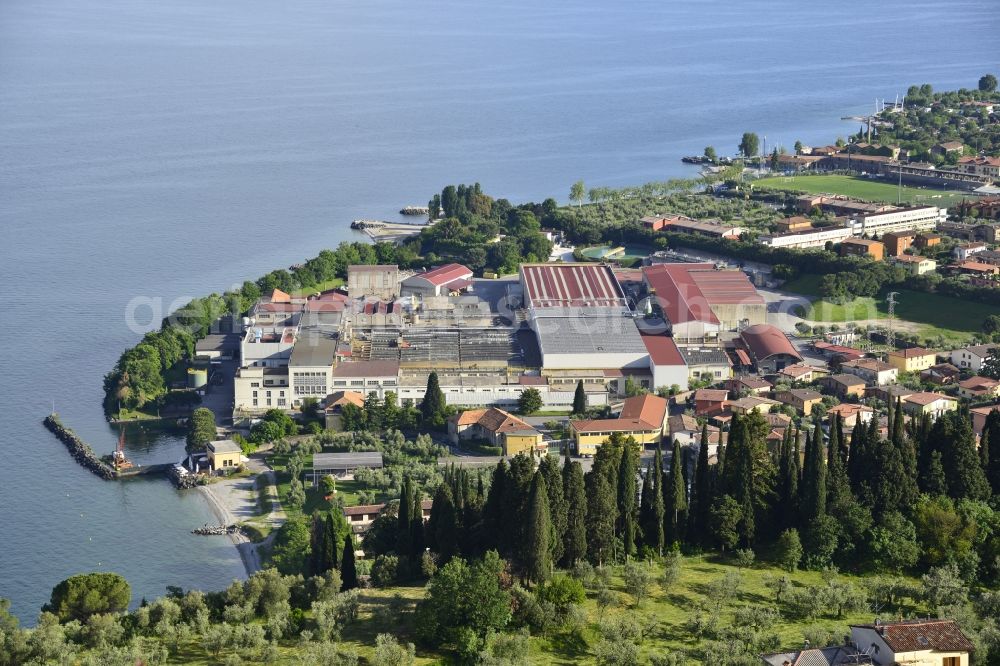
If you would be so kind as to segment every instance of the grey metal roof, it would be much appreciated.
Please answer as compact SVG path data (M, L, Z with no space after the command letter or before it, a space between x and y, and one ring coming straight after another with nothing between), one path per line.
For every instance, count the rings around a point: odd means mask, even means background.
M646 353L646 347L632 318L619 316L601 316L597 317L579 316L574 318L564 317L547 317L536 322L536 331L540 348L543 354L562 353Z
M383 467L382 452L345 452L343 453L319 453L313 454L313 469L352 469L364 467Z
M241 446L234 441L229 439L219 440L207 443L207 447L216 453L231 453L242 452Z

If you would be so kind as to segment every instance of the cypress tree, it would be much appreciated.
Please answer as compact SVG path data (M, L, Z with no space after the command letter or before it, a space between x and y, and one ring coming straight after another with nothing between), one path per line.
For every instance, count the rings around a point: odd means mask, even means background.
M404 475L401 486L399 504L397 518L397 538L396 551L397 555L402 557L407 556L412 552L411 531L411 515L413 504L413 494L412 483L409 477Z
M933 450L929 456L929 461L921 484L923 492L933 497L946 496L948 491L947 481L942 461L941 451Z
M593 469L585 477L587 504L586 520L587 546L588 557L593 564L600 565L604 562L605 558L611 556L614 543L615 512L615 491L604 475Z
M826 467L823 463L822 456L822 431L818 426L812 436L806 433L806 451L803 469L803 480L800 492L803 526L807 526L816 518L826 514Z
M326 526L321 514L316 510L312 516L310 535L310 550L309 569L313 575L320 575L326 571L323 567L324 563L324 541L326 533Z
M447 562L456 553L458 536L457 529L456 511L450 489L446 484L442 483L438 487L434 497L428 524L428 545L439 554L443 562Z
M562 480L557 457L550 455L544 455L537 470L543 475L548 496L548 505L552 535L550 540L551 556L551 562L557 562L562 559L564 546L563 541L565 533L567 520L565 499Z
M494 548L502 554L508 553L508 543L503 532L505 525L505 514L508 509L504 504L507 494L506 490L508 470L505 460L501 459L494 468L490 487L483 510L484 534L490 543L484 544L487 549Z
M666 536L670 543L681 543L684 538L684 528L686 524L687 500L682 468L683 464L681 449L678 441L674 439L669 473L666 483L666 496L664 506L667 525Z
M850 486L841 452L842 448L840 438L842 434L841 418L838 414L830 428L830 437L827 456L827 506L831 508L836 507L842 507L852 499Z
M436 425L438 421L442 418L445 411L446 404L445 397L440 388L438 376L436 372L431 372L429 375L424 397L420 405L420 409L424 422Z
M587 398L584 386L583 381L579 380L575 391L573 403L572 412L575 415L585 414L587 407Z
M322 564L323 568L323 572L338 568L338 537L333 517L331 514L327 514L325 524L325 532L323 540L323 559Z
M985 451L982 456L985 475L994 495L1000 495L1000 411L993 409L988 415L985 422L981 444L981 451L985 441Z
M654 460L654 470L655 488L652 493L652 509L651 522L653 529L651 546L655 548L659 555L663 554L666 538L664 528L665 510L664 497L660 489L665 483L665 476L663 472L663 464L662 453L658 444Z
M628 438L623 449L618 477L618 506L621 514L620 533L626 558L632 556L635 552L636 522L636 477L638 462L632 438Z
M525 533L527 526L523 518L527 510L532 480L535 473L533 459L527 455L522 453L511 459L507 479L503 517L504 538L509 540L508 550L510 558L517 569L523 570L526 555L525 548Z
M943 458L949 494L953 499L988 500L991 494L990 486L984 473L976 449L975 439L971 427L971 417L965 409L959 412L950 412L938 420L947 419L951 421L953 437L947 444L949 445Z
M352 535L348 534L345 540L344 550L342 555L340 572L342 583L342 591L350 590L358 587L358 582L355 558L355 543Z
M423 508L423 496L421 492L414 490L412 495L413 501L410 514L409 533L409 544L410 548L409 555L417 562L424 553L425 546L424 531Z
M709 511L712 499L710 477L711 471L709 465L709 442L707 425L703 423L694 478L691 485L688 538L691 542L703 545L708 545L709 535Z
M641 541L644 545L652 547L651 541L654 539L654 528L652 524L652 493L658 491L655 487L652 464L647 466L646 473L642 480L642 485L640 493L639 512L639 519L638 523Z
M563 476L564 494L567 506L567 518L564 539L563 560L567 566L571 566L587 555L587 497L582 466L577 462L572 462L567 454L563 470Z
M542 585L549 578L552 566L551 551L552 527L550 520L548 500L548 493L544 476L540 471L534 475L530 493L526 535L526 576L528 580Z
M792 529L797 525L798 513L798 467L793 457L796 450L793 446L793 438L791 426L786 430L781 444L779 466L779 508L781 525L783 529Z

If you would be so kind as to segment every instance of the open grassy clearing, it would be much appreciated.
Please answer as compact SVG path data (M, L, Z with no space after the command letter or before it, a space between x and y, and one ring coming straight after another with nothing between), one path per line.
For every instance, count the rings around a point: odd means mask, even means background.
M340 287L344 284L344 280L340 278L334 278L316 284L312 286L293 290L290 295L296 297L307 296L318 292L322 292Z
M750 606L777 607L774 594L765 584L767 580L788 575L794 588L823 587L831 574L814 571L798 571L791 573L764 563L743 570L713 557L692 557L683 559L678 580L666 589L659 582L662 565L649 563L654 579L647 597L638 604L625 590L619 567L610 578L617 602L605 608L599 606L594 592L590 590L583 605L588 623L578 634L560 628L545 636L535 636L530 639L530 662L534 664L587 664L595 662L593 649L599 640L599 624L620 615L630 615L640 619L650 630L640 648L644 660L651 655L675 652L688 654L687 663L700 663L699 652L705 644L685 625L699 607L718 617L720 626L732 624L737 609ZM390 632L403 642L415 642L412 611L424 594L424 587L400 586L386 590L370 589L362 590L359 618L344 629L340 645L366 659L373 657L376 635ZM814 619L780 618L771 629L779 636L782 647L791 649L802 645L804 631L821 627L839 636L847 632L847 624L872 621L870 612L845 613L840 619L832 613ZM739 572L741 581L737 593L731 600L720 602L713 594L712 584L731 572ZM172 663L197 664L216 663L198 643L186 643ZM295 641L280 641L281 664L301 663L302 652ZM417 664L449 662L447 656L417 647ZM864 589L865 577L835 575L836 579ZM927 612L925 608L909 608L910 613Z
M863 200L896 203L898 195L898 186L888 181L841 175L796 175L794 176L774 176L753 181L754 188L767 188L816 194L839 194ZM918 203L946 207L959 202L970 195L966 192L903 186L901 199L903 203Z
M1000 314L1000 307L986 304L978 304L947 296L899 289L896 301L895 314L898 319L919 324L918 334L925 337L943 336L950 341L960 342L980 331L983 322L989 315ZM803 275L782 285L783 290L817 297L803 315L805 319L818 322L841 323L887 318L888 311L884 293L877 298L860 297L842 304L835 303L819 298L819 285L822 275Z

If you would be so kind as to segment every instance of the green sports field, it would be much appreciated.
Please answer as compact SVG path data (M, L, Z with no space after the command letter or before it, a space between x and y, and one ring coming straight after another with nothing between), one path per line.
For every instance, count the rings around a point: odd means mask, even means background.
M796 175L794 176L777 176L759 179L752 183L755 188L768 188L817 194L825 193L843 195L867 201L875 201L891 203L897 203L897 186L889 182L859 177L840 175ZM968 192L960 191L953 191L903 186L901 201L907 203L933 204L944 207L954 204L970 196Z

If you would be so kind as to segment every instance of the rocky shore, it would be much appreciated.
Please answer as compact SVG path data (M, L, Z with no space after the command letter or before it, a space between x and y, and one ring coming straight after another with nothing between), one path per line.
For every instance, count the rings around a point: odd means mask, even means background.
M78 437L73 431L62 424L57 414L53 413L46 417L43 422L44 426L58 438L67 448L72 456L78 463L104 480L113 480L117 478L117 474L113 468L96 455L92 448Z

